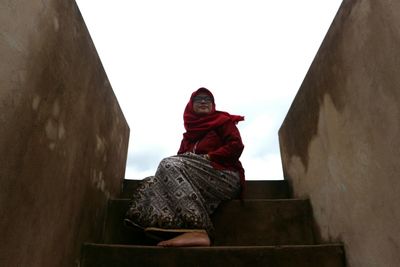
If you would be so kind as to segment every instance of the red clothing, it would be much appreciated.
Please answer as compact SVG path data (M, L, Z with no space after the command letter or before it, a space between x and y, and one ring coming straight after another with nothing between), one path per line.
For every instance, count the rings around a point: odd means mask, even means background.
M198 154L208 154L212 163L212 165L215 169L224 170L231 170L238 171L244 181L244 171L240 162L239 158L244 148L238 129L232 121L227 121L226 123L210 131L202 138L196 141L190 141L184 138L182 141L178 154L181 154L187 152L192 152Z
M235 124L239 121L245 119L241 116L231 115L225 112L215 110L215 104L213 100L212 105L212 113L205 115L199 115L193 112L193 97L200 93L205 93L209 95L214 99L210 91L204 88L201 88L192 94L191 98L185 109L184 116L184 123L186 131L184 134L178 153L192 152L198 154L208 154L211 160L211 164L215 169L222 170L230 170L239 172L242 185L244 185L244 170L239 160L239 158L244 148L239 131Z

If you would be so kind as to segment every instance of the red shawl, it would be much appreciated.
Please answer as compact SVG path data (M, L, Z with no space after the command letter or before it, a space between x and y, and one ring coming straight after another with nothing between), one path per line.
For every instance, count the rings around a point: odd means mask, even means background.
M192 93L191 97L184 111L184 116L183 116L186 133L184 133L184 138L193 141L199 140L202 137L209 131L223 124L229 120L233 121L235 123L244 120L244 116L232 115L228 114L230 113L215 110L215 105L214 98L211 92L207 88L202 87ZM211 113L207 114L196 114L193 109L193 98L201 93L209 95L212 99L212 109Z

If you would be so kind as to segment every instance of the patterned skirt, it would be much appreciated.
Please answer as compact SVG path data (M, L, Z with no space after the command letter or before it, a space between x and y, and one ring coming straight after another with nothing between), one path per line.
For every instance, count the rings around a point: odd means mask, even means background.
M163 159L160 163L155 175L145 178L134 193L130 202L130 206L125 217L144 228L149 227L154 227L166 229L201 229L206 230L211 235L213 231L213 227L210 216L222 201L228 200L237 196L240 192L240 180L238 172L223 170L217 170L212 167L209 161L202 156L191 153L186 153Z

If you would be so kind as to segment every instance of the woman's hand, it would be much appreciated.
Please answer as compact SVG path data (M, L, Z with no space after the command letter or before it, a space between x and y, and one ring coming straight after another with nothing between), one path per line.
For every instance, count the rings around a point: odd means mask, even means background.
M204 158L210 161L210 158L208 154L204 154Z

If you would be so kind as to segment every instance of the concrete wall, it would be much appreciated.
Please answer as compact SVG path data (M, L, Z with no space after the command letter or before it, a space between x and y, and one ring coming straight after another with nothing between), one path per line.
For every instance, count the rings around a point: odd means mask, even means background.
M342 5L279 131L282 160L285 178L289 180L295 196L310 198L321 238L325 241L344 241L348 266L353 267L379 267L400 266L400 75L400 2L387 0L345 0Z
M85 241L97 241L100 237L107 199L119 193L124 175L127 152L129 129L116 99L81 16L73 0L0 0L0 228L0 266L74 266L78 264L81 243Z

